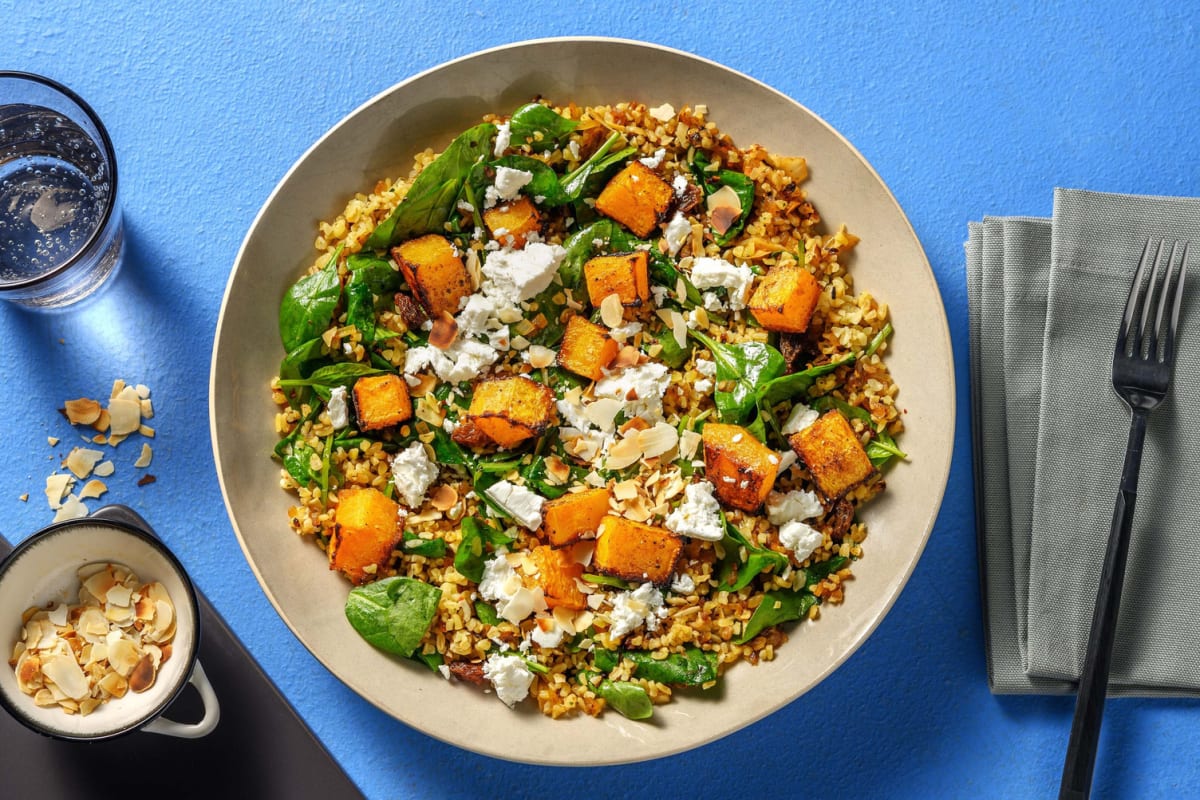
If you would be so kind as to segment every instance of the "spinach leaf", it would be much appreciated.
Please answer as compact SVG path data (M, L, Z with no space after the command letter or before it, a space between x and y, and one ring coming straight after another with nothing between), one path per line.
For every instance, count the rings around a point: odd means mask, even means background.
M484 624L493 626L500 623L500 619L493 606L482 600L475 600L473 604L477 619Z
M805 590L803 591L773 591L765 593L761 603L747 622L742 634L734 640L734 644L746 644L764 629L785 622L804 618L816 601L815 596Z
M548 481L546 470L546 462L544 456L536 456L532 462L520 471L527 487L550 500L563 496L572 484L576 483L584 470L577 467L570 467L571 475L564 484L553 484Z
M441 590L419 580L402 577L391 577L352 589L347 597L345 612L348 621L363 638L374 646L387 652L406 657L412 655L431 624L441 597Z
M788 559L785 555L752 543L721 513L725 534L722 544L725 554L718 564L717 572L720 590L737 591L745 587L759 574L773 570L782 571L788 565ZM742 561L741 552L744 548L746 555L745 562Z
M562 245L566 253L559 266L559 274L564 286L572 289L578 287L582 282L584 264L591 258L598 248L606 246L616 225L611 219L601 219L582 227L568 237ZM595 244L599 240L601 245Z
M350 386L360 377L379 374L387 371L359 362L338 362L315 370L307 379L299 379L279 380L280 388L307 386L323 388L328 391L338 386Z
M688 334L710 350L717 365L716 379L720 382L734 381L733 391L715 391L714 400L722 423L741 424L747 422L753 414L759 400L759 390L781 375L786 368L786 361L775 347L759 342L748 342L733 344L719 343L696 330L689 329Z
M593 663L596 669L604 673L609 673L619 665L621 657L618 651L596 648L593 652Z
M825 561L811 565L804 570L806 574L806 588L810 588L825 578L843 568L849 559L843 556L835 556Z
M565 193L572 202L587 197L598 195L606 174L610 167L626 159L637 150L633 147L627 147L609 155L609 152L621 138L621 133L613 132L601 147L577 168L563 177L561 184Z
M873 338L864 352L864 357L868 357L874 354L878 348L893 332L893 327L889 321Z
M447 551L447 545L444 538L425 539L410 531L404 531L402 541L402 551L407 554L418 555L430 558L439 558L444 557Z
M698 648L688 648L682 653L672 653L664 659L655 659L649 651L622 651L619 656L630 661L634 664L633 676L671 685L698 686L717 680L717 653L703 651Z
M484 559L484 541L482 529L486 526L479 520L473 517L468 517L463 519L461 526L462 537L455 554L454 566L457 571L476 584L482 581L485 564Z
M440 231L452 213L469 172L476 163L487 159L491 152L491 143L496 133L496 126L490 123L482 123L463 132L431 163L417 176L405 197L385 220L377 226L364 244L366 249L383 250L416 235Z
M561 323L562 313L566 305L555 302L555 296L562 293L562 287L552 283L546 290L532 298L531 303L537 303L538 313L544 317L546 322L545 326L529 337L531 342L548 347L555 347L561 339L565 331L565 324Z
M435 672L439 672L439 668L444 663L444 659L441 654L435 651L431 653L424 653L419 649L412 654L411 658L416 661L423 664Z
M288 289L281 302L279 313L279 330L284 349L290 352L320 335L331 324L341 293L337 264L344 245L340 245L334 252L325 266L316 272L301 278Z
M306 487L319 482L319 474L313 472L311 465L312 456L315 455L315 449L304 443L292 443L282 458L284 467L300 487Z
M278 375L281 380L297 380L305 378L319 363L330 360L324 354L324 344L322 339L318 337L310 340L289 351L280 364ZM307 398L308 387L282 387L291 408L299 408Z
M556 148L578 127L578 123L565 118L546 106L536 103L531 103L520 107L511 115L509 123L512 142L519 144L528 144L533 151L539 152Z
M756 393L756 398L762 406L769 409L781 402L801 396L808 391L816 379L832 372L839 367L856 361L855 354L847 354L841 358L822 365L811 367L805 370L773 379L762 385Z
M685 346L680 347L671 330L665 330L656 337L656 341L661 346L657 358L672 369L681 369L690 358L692 349L690 343L685 341Z
M653 706L644 688L636 683L621 681L612 681L606 678L593 688L597 695L603 698L607 704L624 716L633 720L650 719L653 715Z
M358 278L359 273L353 273L346 287L347 308L346 315L347 324L354 325L361 335L363 342L369 345L374 342L375 332L374 296L366 281Z

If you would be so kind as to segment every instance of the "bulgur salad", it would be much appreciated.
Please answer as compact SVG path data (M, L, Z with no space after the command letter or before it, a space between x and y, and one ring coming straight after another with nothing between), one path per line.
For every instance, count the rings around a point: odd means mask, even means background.
M843 228L827 233L804 190L805 160L738 146L707 119L707 109L621 103L593 108L538 100L462 131L443 151L418 153L411 174L353 197L336 220L319 224L315 260L281 300L279 323L285 355L272 385L282 488L294 494L289 527L327 552L330 566L349 580L345 616L367 643L454 680L487 688L510 707L530 697L551 718L612 710L644 720L676 690L710 690L733 662L771 660L794 620L816 620L823 603L840 603L867 534L856 509L884 488L884 466L904 456L894 440L903 428L895 385L883 360L891 331L887 306L853 287L844 262L857 240Z

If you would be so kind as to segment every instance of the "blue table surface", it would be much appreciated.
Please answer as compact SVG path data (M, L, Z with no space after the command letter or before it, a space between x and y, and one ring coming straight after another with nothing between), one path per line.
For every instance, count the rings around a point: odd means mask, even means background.
M1047 796L1056 790L1073 704L1069 698L994 697L986 684L975 538L967 368L967 316L962 245L968 221L986 213L1049 215L1055 186L1153 194L1196 195L1200 189L1200 14L1178 2L1098 3L1085 12L1068 3L809 2L755 18L738 4L651 2L632 10L567 3L291 3L278 0L235 4L0 2L4 46L0 67L47 74L76 89L105 120L118 152L129 254L119 279L97 303L68 313L40 316L0 307L0 350L7 393L3 439L10 454L0 461L0 532L15 542L49 521L42 483L65 450L48 446L45 437L73 435L55 411L70 396L104 396L116 376L150 385L156 405L155 484L139 488L126 452L105 499L129 504L155 524L226 619L354 781L371 798L518 796L661 796L998 797ZM270 606L240 552L219 492L207 428L209 354L224 286L243 235L276 182L313 141L352 109L392 84L453 57L520 39L583 34L635 38L687 50L736 68L799 100L848 137L879 172L906 211L927 253L945 303L959 379L955 455L944 502L923 559L889 615L862 648L816 689L757 724L687 754L619 768L542 768L483 757L440 743L385 716L343 686L304 649ZM1095 787L1100 797L1200 796L1200 706L1181 700L1115 700L1106 715Z

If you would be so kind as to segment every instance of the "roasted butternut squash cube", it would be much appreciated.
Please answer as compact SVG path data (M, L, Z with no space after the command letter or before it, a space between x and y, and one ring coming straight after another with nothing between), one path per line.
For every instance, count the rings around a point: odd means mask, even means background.
M794 333L801 333L806 331L816 308L821 289L815 277L801 266L774 266L760 279L747 305L760 325L769 330Z
M584 264L584 272L589 298L593 306L598 307L607 296L615 293L626 308L640 308L650 301L650 288L648 272L648 253L640 250L630 253L594 257Z
M408 241L392 249L391 253L413 292L414 296L430 317L434 319L441 317L444 312L454 315L458 313L461 300L473 293L474 289L468 270L449 240L437 234L430 234Z
M521 376L485 380L477 384L466 417L489 438L502 448L511 448L530 438L539 435L557 422L555 395L550 387Z
M646 238L668 215L675 199L673 187L639 161L635 160L609 181L596 200L596 210L621 223L640 238Z
M619 345L609 334L607 329L590 321L584 317L576 315L568 320L557 357L557 363L566 370L591 380L600 380L603 376L603 370L613 362L619 351Z
M403 378L394 374L363 376L355 381L353 388L354 405L360 431L378 430L396 425L413 417L413 410L408 388Z
M573 560L568 552L543 545L532 548L531 555L538 572L536 579L538 585L542 588L546 603L549 607L553 608L561 606L573 610L582 610L587 607L587 596L580 590L575 581L583 575L583 565Z
M605 487L598 487L575 493L570 493L546 502L543 508L543 532L552 547L563 547L595 535L601 522L609 514L610 491Z
M814 423L789 437L789 443L810 472L820 493L827 499L835 499L844 495L847 491L873 475L875 468L847 420L836 410L831 410L820 417Z
M683 546L682 538L660 528L609 515L601 521L592 564L594 569L601 573L636 582L650 582L661 586L669 583Z
M773 487L780 457L745 428L738 425L707 423L702 430L706 476L714 487L714 493L719 501L730 507L750 512L758 510Z
M483 211L484 221L491 235L501 243L518 249L523 248L530 233L540 232L541 222L539 213L533 201L528 197L522 195L512 200Z
M340 571L354 583L360 584L376 579L381 568L385 566L402 537L402 528L399 522L400 506L375 488L345 487L338 494L338 504L335 511L335 523L329 545L331 568Z

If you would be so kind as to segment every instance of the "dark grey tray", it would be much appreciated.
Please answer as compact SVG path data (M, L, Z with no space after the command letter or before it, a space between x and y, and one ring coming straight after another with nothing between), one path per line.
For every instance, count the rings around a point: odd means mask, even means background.
M321 798L325 800L363 797L202 594L196 590L201 609L202 635L199 658L220 702L221 719L216 729L205 738L191 740L138 732L95 744L59 741L32 732L10 716L0 712L0 797L79 798L129 797L143 791L169 798ZM196 691L189 686L166 712L167 717L184 722L198 722L204 712ZM92 515L152 531L148 523L135 512L123 506L107 506ZM12 547L0 536L0 558Z

